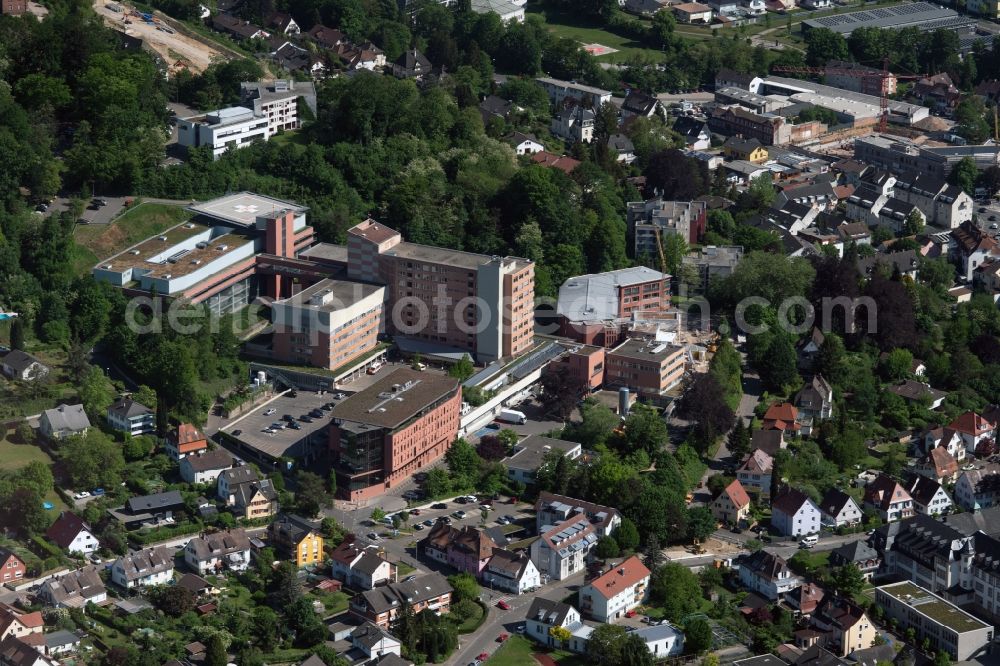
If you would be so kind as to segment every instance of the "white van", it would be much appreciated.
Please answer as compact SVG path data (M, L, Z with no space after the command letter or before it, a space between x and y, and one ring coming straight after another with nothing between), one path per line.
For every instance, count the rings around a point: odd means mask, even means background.
M813 547L818 544L819 538L817 534L805 536L799 543L799 547L808 549Z

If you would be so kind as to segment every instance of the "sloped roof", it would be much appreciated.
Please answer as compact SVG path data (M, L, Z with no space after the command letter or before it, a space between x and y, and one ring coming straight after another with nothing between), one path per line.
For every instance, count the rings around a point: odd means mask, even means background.
M16 349L11 351L4 356L0 360L3 364L8 366L18 373L22 373L31 367L35 362L45 366L39 359L24 351Z
M784 430L796 430L800 427L795 423L798 416L798 409L788 401L771 405L766 412L764 418L764 424L765 428Z
M967 411L959 416L950 423L948 427L960 433L978 436L995 428L996 424L990 422L975 412L971 411Z
M774 460L772 456L762 449L757 448L753 450L740 468L740 471L744 471L761 474L768 474L772 472Z
M163 545L120 557L115 563L115 566L119 566L123 571L127 580L133 580L173 569L174 567L172 556Z
M777 451L781 450L783 441L783 430L769 429L767 430L757 430L752 433L751 440L751 446L756 449L760 449L773 456Z
M793 488L787 488L772 500L772 511L780 511L785 514L791 516L796 514L804 504L811 503L810 498L805 493Z
M744 558L740 563L741 570L746 569L759 576L772 580L777 579L780 575L788 570L787 564L781 557L768 552L764 550L760 550Z
M126 507L129 512L134 514L146 512L150 512L162 509L176 507L184 504L183 499L179 491L174 490L152 495L132 497L127 502Z
M606 598L610 599L622 591L635 585L650 576L650 571L637 556L633 555L617 566L590 582L589 586L596 593Z
M909 490L910 495L914 501L925 506L929 505L932 500L942 487L940 483L926 476L917 475L914 479Z
M831 554L831 558L836 558L836 561L847 563L865 562L879 557L878 552L869 546L864 541L858 540L852 542L846 543L833 550Z
M61 404L57 407L43 411L43 418L47 420L53 432L57 432L65 430L72 432L78 432L90 428L91 424L81 404L71 405Z
M200 454L185 457L181 462L182 465L189 466L194 473L214 470L229 469L233 463L233 457L225 450L221 448L217 448Z
M63 549L68 548L79 533L83 530L93 533L90 527L78 516L71 512L62 512L56 520L46 532L46 538L48 539Z
M853 497L836 488L832 488L826 492L819 505L821 512L830 516L837 516L850 503L854 502Z
M719 494L727 496L732 504L739 509L749 505L751 501L749 496L743 487L739 480L734 480Z
M882 510L888 510L892 504L912 499L904 487L888 475L881 474L865 487L864 502L872 505Z
M113 405L108 408L109 415L114 415L120 418L125 419L148 415L154 413L151 409L129 397L121 397Z
M569 605L561 602L538 597L534 597L527 613L526 618L550 626L561 626L565 623L567 616L574 608Z
M958 462L945 447L941 446L933 448L928 455L929 462L933 465L936 475L940 478L954 476L958 471Z
M250 551L250 543L244 529L239 528L204 535L191 539L185 548L193 552L198 561L203 561L215 557L221 557L233 553Z

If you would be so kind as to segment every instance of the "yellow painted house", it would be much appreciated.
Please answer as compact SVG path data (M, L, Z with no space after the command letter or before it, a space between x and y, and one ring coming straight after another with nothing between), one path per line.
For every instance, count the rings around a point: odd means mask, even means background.
M739 137L730 137L723 146L724 153L727 158L737 160L744 160L756 164L762 163L767 161L769 155L767 149L756 138L746 139Z
M323 537L321 535L318 521L309 520L300 516L289 514L283 514L268 527L269 541L277 550L295 562L298 567L314 564L322 564L325 560Z

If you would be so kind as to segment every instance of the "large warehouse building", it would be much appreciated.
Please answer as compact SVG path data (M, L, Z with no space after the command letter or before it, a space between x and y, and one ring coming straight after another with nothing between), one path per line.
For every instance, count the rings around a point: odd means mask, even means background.
M938 29L946 29L964 33L975 32L976 19L961 15L951 9L943 8L928 2L915 2L889 7L884 7L817 18L804 21L802 27L803 32L818 28L827 28L846 37L859 28L901 29L915 26L924 32L932 32Z

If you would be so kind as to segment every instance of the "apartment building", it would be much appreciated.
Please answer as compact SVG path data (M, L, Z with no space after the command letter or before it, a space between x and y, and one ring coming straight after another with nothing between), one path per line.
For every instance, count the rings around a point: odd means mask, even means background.
M268 526L268 534L269 540L279 551L292 558L297 566L301 567L311 564L321 564L324 560L323 539L321 535L319 522L291 514L283 514Z
M613 345L617 343L623 324L640 319L659 319L670 310L670 275L640 266L602 273L578 276L570 278L560 286L556 309L560 322L561 334L588 345L592 344Z
M556 113L550 125L550 130L552 134L569 142L582 142L589 143L593 140L595 128L595 115L594 111L583 106L571 106Z
M608 536L621 522L620 514L614 509L542 491L536 503L536 527L540 538L531 544L530 551L532 561L541 574L552 580L561 580L582 569L589 554L601 537Z
M117 585L123 588L128 589L166 584L173 580L174 566L173 554L163 546L159 546L131 553L116 560L111 567L111 579Z
M609 386L627 387L636 390L640 395L653 397L658 396L680 383L683 378L688 356L687 351L684 347L636 339L630 339L606 353L606 368L605 383Z
M274 358L285 362L314 366L334 370L377 346L382 323L385 295L385 287L357 282L324 279L286 299L275 301L272 306L272 317L274 329L272 348Z
M875 591L875 601L884 611L887 618L898 622L900 630L914 629L917 642L929 641L932 651L945 651L953 660L966 661L985 650L993 640L993 627L929 591L911 582L906 581L877 587Z
M242 101L246 108L251 109L255 117L266 118L268 122L268 133L271 137L281 131L295 130L301 128L301 121L298 115L298 106L300 97L315 117L317 108L315 87L313 83L287 79L268 81L244 82L240 84Z
M449 613L452 593L452 587L443 575L435 572L405 581L378 587L363 592L351 598L349 609L350 613L359 619L367 620L384 630L389 630L407 607L416 615L427 610L438 614Z
M987 463L976 468L963 471L954 486L955 502L966 511L977 511L1000 504L1000 465L993 463Z
M387 300L392 309L391 316L386 317L386 331L398 338L410 338L448 350L466 351L482 363L518 355L529 349L533 342L534 302L534 263L527 260L514 257L488 256L405 242L397 231L369 219L348 230L348 275L350 279L385 285Z
M959 187L955 185L949 185L945 179L921 174L904 174L897 179L894 189L894 196L899 199L915 206L925 215L927 223L940 228L951 229L959 227L962 223L972 220L975 204L972 198Z
M178 144L186 148L208 147L216 160L228 150L246 147L256 141L267 141L271 135L269 128L270 122L269 118L256 115L252 109L241 107L230 107L196 115L177 119Z
M633 555L619 564L580 588L578 595L580 612L596 621L606 623L622 618L627 613L643 603L647 599L651 572L642 562L638 556Z
M425 555L439 562L446 563L460 572L469 573L479 578L484 570L498 545L486 531L468 525L461 528L455 528L443 522L438 522L431 529L427 536L419 542L419 546Z
M708 117L709 126L712 131L728 136L740 136L746 139L755 139L765 146L782 145L789 142L791 135L790 127L783 117L771 114L758 114L738 106L720 106L713 110Z
M698 244L704 234L707 221L707 204L703 201L666 201L660 198L627 203L627 241L633 257L658 257L658 247L657 234L661 237L660 244L667 234L677 234L690 244Z
M621 516L617 509L600 505L553 493L541 491L535 504L537 530L541 531L544 525L552 525L578 515L586 517L595 527L599 537L609 536L621 523Z
M705 246L684 256L681 263L687 267L694 268L700 279L698 284L693 285L697 290L706 291L711 281L724 279L733 273L743 256L743 248L739 246Z
M408 479L416 472L440 458L454 440L458 431L462 396L456 379L446 376L421 372L408 368L398 368L384 376L368 388L337 404L331 413L330 448L334 455L338 494L342 499L361 500L379 496L386 490Z
M565 100L570 100L574 103L582 105L589 101L592 108L597 109L605 103L610 103L613 94L609 91L568 81L544 77L540 77L535 80L547 93L553 106L558 107L562 106Z
M963 159L967 157L974 161L978 169L982 170L997 165L996 147L990 144L963 146L924 147L905 139L876 135L857 138L854 143L854 160L889 170L895 173L920 174L935 178L948 178L952 169Z
M126 396L122 396L107 408L107 417L108 423L112 429L125 433L131 436L137 436L155 431L155 415L154 411Z

